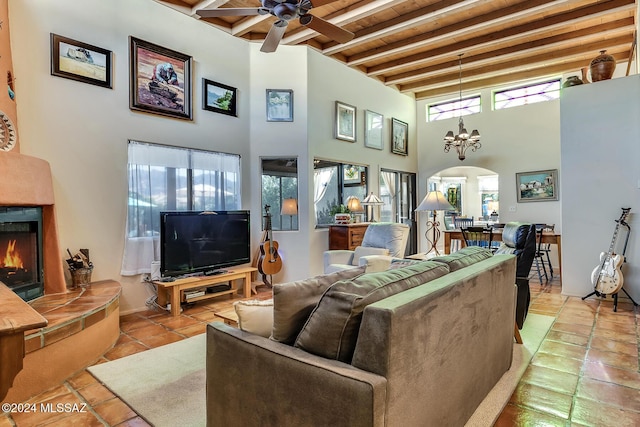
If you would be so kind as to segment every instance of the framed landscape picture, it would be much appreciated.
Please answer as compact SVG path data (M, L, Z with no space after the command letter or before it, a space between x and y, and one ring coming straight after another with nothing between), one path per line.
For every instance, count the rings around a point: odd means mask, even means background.
M232 116L237 117L237 110L236 106L237 98L237 89L233 87L209 80L203 78L203 109Z
M285 89L266 89L266 102L267 122L293 122L293 90Z
M191 78L192 60L190 56L130 36L130 109L190 120L192 119L192 83Z
M391 151L396 154L408 155L408 124L395 118L392 118L391 141Z
M78 81L108 88L112 88L112 52L108 50L82 42L51 33L50 35L51 51L51 75L62 77Z
M346 141L352 142L356 142L356 114L357 110L356 107L337 101L335 103L335 138Z
M545 170L528 172L516 173L517 202L555 201L559 200L558 189L557 169Z
M369 110L365 110L365 133L364 146L381 150L383 149L383 122L384 118L383 115Z

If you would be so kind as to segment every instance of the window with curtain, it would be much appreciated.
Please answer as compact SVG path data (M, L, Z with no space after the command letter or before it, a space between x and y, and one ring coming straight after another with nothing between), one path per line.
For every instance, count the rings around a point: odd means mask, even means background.
M358 197L361 201L367 196L367 167L359 165L347 164L315 159L314 162L314 205L316 216L316 225L320 226L333 224L335 213L340 213L340 209L346 208L347 199L351 196Z
M154 144L129 140L128 149L128 201L125 246L121 275L132 275L150 272L152 261L159 259L160 212L175 210L238 210L241 205L240 156L229 154Z

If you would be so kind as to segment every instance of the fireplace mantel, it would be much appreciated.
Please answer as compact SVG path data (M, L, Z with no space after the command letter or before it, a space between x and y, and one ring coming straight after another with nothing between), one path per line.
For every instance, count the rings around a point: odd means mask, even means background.
M66 292L66 286L56 224L54 204L53 182L49 163L41 159L15 152L0 152L0 206L41 206L43 210L43 244L44 286L45 294Z

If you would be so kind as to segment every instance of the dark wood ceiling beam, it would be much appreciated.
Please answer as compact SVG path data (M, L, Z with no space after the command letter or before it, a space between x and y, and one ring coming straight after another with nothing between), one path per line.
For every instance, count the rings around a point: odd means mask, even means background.
M469 82L463 82L462 87L463 92L475 91L489 87L494 87L515 82L523 82L527 80L557 76L563 73L579 69L585 65L582 61L575 61L570 63L548 66L537 69L531 69L521 72L497 76ZM440 87L429 90L416 92L415 95L416 100L422 100L457 93L459 89L458 81L454 84ZM613 55L617 62L625 60L630 55L628 50L622 53Z
M482 15L476 16L449 26L439 28L402 40L360 53L352 55L348 58L348 65L356 65L386 56L412 50L433 42L483 28L493 24L503 23L509 19L513 19L525 13L530 13L556 9L564 3L551 0L533 0L510 6ZM324 54L329 54L337 50L334 48L322 50ZM354 41L361 42L357 32ZM387 34L379 34L379 38Z
M497 39L503 41L510 39L517 40L538 33L559 30L566 26L580 23L599 15L605 16L614 11L609 9L602 9L603 3L616 6L615 10L620 12L627 11L633 11L635 7L634 0L614 0L607 2L603 2L587 7L573 10L525 24L515 26L498 32L494 32L466 40L433 50L426 51L385 62L368 68L368 75L378 75L432 60L434 56L439 55L451 54L462 50L495 44Z
M601 41L604 36L617 38L623 34L628 36L632 34L635 27L632 17L624 20L616 21L591 27L538 40L530 41L464 57L464 62L467 67L493 63L500 57L520 57L526 54L535 54L540 51L547 52L552 56L555 51L563 56L565 52L558 52L568 44L589 43L596 37ZM457 60L450 60L417 69L391 75L385 75L385 82L389 84L400 84L430 76L436 73L446 73L449 68L457 67ZM434 55L432 59L438 58ZM599 50L603 47L600 45Z
M325 45L322 52L329 55L368 41L399 32L418 25L422 25L429 21L433 21L439 15L456 11L460 11L467 10L473 7L477 0L444 0L422 7L416 9L392 19L372 25L355 32L355 36L353 40L347 43L341 44L334 42L330 42Z
M545 52L516 59L496 61L491 64L473 68L465 67L463 80L468 81L483 79L488 77L520 72L533 68L538 69L548 66L554 66L580 60L584 61L582 66L588 66L590 61L602 46L603 41L599 40L588 43L576 43L572 46L565 47L571 52L568 56L560 51L554 52ZM408 92L423 91L433 87L459 81L459 72L449 73L406 84L397 85L399 91ZM616 55L620 52L630 51L628 47L632 37L632 33L612 39L606 39L608 53ZM585 62L584 57L591 58ZM568 68L565 72L571 71Z

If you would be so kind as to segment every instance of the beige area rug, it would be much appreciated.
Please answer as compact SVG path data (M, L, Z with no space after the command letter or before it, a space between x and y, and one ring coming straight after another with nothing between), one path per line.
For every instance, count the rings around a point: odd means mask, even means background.
M202 334L197 336L113 361L90 367L89 371L140 415L156 427L193 426L206 426L205 393L205 370L206 336ZM521 333L524 345L515 344L512 366L481 404L467 423L467 427L491 426L497 418L506 404L531 360L554 321L553 317L533 314L529 314Z
M205 372L206 334L201 334L196 336L109 362L93 366L87 369L102 383L125 402L148 422L157 427L173 427L178 426L193 427L206 425L205 396Z
M554 322L555 317L533 314L528 314L521 332L523 344L514 344L513 356L511 368L507 371L483 401L468 421L465 427L487 427L492 426L508 402L530 362Z

